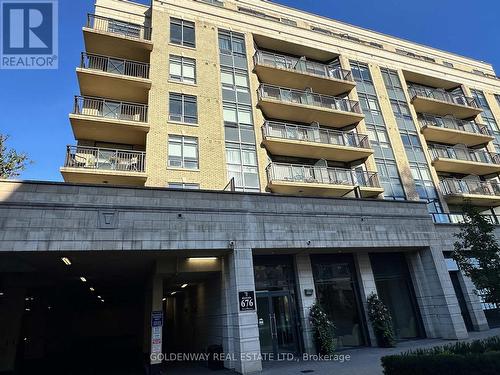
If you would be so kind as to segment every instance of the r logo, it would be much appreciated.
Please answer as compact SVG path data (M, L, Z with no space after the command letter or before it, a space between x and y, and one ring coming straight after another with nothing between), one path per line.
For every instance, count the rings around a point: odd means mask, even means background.
M33 0L29 1L17 0L3 0L1 4L2 36L2 68L54 68L54 60L57 60L57 2L50 0L39 1Z

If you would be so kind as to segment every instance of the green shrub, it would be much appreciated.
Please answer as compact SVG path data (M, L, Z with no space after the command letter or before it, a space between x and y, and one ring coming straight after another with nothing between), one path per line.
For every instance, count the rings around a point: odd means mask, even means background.
M482 354L471 354L467 355L447 354L410 355L402 356L395 355L393 356L387 356L382 358L382 364L385 375L496 375L500 374L500 352L489 352Z
M309 319L314 331L315 340L318 353L326 355L333 355L335 351L336 347L335 334L335 327L334 323L330 320L320 304L317 302L311 307Z
M368 312L368 316L372 324L379 347L394 347L396 344L392 322L392 318L388 309L374 292L367 297Z
M429 348L412 350L398 355L385 356L381 359L384 370L384 374L389 375L477 375L495 375L500 374L500 335L482 340L476 340L469 342L462 342Z

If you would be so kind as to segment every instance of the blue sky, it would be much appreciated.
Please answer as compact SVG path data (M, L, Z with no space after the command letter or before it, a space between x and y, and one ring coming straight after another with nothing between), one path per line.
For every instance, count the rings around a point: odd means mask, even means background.
M51 71L10 71L0 70L0 105L2 116L0 120L0 132L11 135L9 145L20 151L26 151L34 161L22 175L22 179L41 180L62 180L58 170L64 159L65 145L75 143L67 115L72 109L73 98L78 91L75 69L79 62L79 56L83 49L83 40L81 28L85 23L87 13L92 12L94 0L59 0L59 48L60 52L59 69ZM500 25L498 18L500 3L490 0L421 0L415 1L391 0L279 0L275 2L370 29L492 63L500 75ZM149 0L140 1L148 4Z

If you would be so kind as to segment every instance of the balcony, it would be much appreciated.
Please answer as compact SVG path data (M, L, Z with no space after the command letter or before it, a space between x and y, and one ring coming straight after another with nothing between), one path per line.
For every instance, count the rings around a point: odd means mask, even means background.
M90 140L114 143L146 145L146 135L149 130L148 117L148 106L142 104L114 101L100 98L76 96L75 99L73 113L69 116L75 138L79 140Z
M500 206L500 184L494 181L483 181L468 179L442 179L440 183L442 192L446 200L449 205L459 205L470 204L474 206L487 207L493 207Z
M143 186L146 180L145 165L145 152L127 150L111 149L94 147L74 146L68 146L66 156L64 167L60 170L66 182L79 183L87 183L138 186Z
M327 126L340 128L360 122L365 117L362 113L358 102L343 98L323 95L310 92L297 90L264 84L259 87L259 106L266 116L270 118L296 122L307 123L317 122Z
M470 147L488 143L495 139L490 134L487 126L479 124L473 121L467 121L448 116L442 117L426 114L420 114L419 119L422 133L427 141L439 143L454 144L463 144Z
M474 117L480 114L483 111L478 106L474 98L453 94L441 89L435 89L418 86L409 86L409 93L412 98L411 101L414 106L416 111L420 113L427 113L442 116L451 115L459 119L465 119Z
M262 128L263 134L263 143L268 151L273 155L332 160L346 162L351 162L365 159L374 152L370 148L368 137L369 136L350 132L345 132L311 126L303 126L277 122L267 121Z
M309 87L319 94L338 95L351 91L356 85L353 79L350 71L328 65L280 54L271 53L258 50L254 56L255 71L258 76L260 81L269 84L297 89L302 89L305 87Z
M151 82L149 79L149 64L135 61L127 60L104 56L82 53L81 58L81 64L77 71L81 94L85 96L104 97L112 98L119 100L144 103L148 101L149 91L151 87Z
M87 25L83 29L86 51L91 53L103 55L109 54L113 56L118 56L140 61L149 61L149 55L153 48L153 44L151 40L152 31L150 27L138 24L92 14L88 14Z
M438 172L456 173L466 175L484 175L500 173L500 155L489 153L486 149L478 150L461 147L453 147L438 145L432 145L429 149L432 159L432 164Z
M379 182L377 173L373 172L360 172L348 169L335 168L305 165L278 163L270 163L266 169L268 180L268 188L275 193L291 195L302 195L336 197L341 197L353 192L358 186L362 197L376 197L384 191Z

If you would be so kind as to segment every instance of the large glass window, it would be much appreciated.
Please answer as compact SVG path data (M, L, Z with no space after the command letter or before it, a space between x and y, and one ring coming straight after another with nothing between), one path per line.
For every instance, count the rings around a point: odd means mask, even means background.
M483 111L481 115L484 124L488 126L490 132L495 138L493 143L497 152L500 152L500 130L497 122L493 114L485 96L481 90L471 90L472 95L476 101L479 106ZM497 100L499 100L499 96L497 94Z
M406 99L401 82L396 71L385 69L381 69L382 75L390 100L394 116L396 120L403 145L408 159L419 198L427 202L429 213L442 213L442 208L439 202L437 192L431 177L431 173L427 161L425 157L425 153L418 135L416 126Z
M234 179L236 190L241 191L260 191L260 187L258 171L254 123L248 73L244 35L220 29L219 34L219 44L221 68L221 77L223 104L223 121L225 133L226 149L226 159L228 175L228 179Z
M168 188L177 189L195 190L200 189L200 185L197 183L193 183L173 182L169 182L168 184Z
M195 47L195 26L194 22L192 22L175 18L170 18L170 43L191 47Z
M411 278L404 254L398 253L372 253L370 257L378 295L391 313L396 339L408 339L422 336L422 331L419 314Z
M374 150L375 161L379 172L379 178L381 183L384 188L384 199L402 200L406 198L398 171L396 166L395 159L382 114L368 65L355 61L350 61L353 76L357 84L357 89L361 108L365 116L365 121L371 146Z
M176 93L170 93L169 98L169 119L172 121L177 121L186 123L191 124L195 124L198 122L197 105L197 100L196 96L193 96Z
M184 57L180 56L170 55L169 64L169 75L170 79L175 81L187 83L196 83L196 63L194 59Z
M336 333L339 347L345 347L360 346L364 344L364 329L360 312L360 301L354 265L351 254L345 255L321 255L311 256L311 260L317 297L336 327Z
M198 139L193 137L187 137L175 135L169 135L168 144L168 166L172 167L190 169L198 169Z

